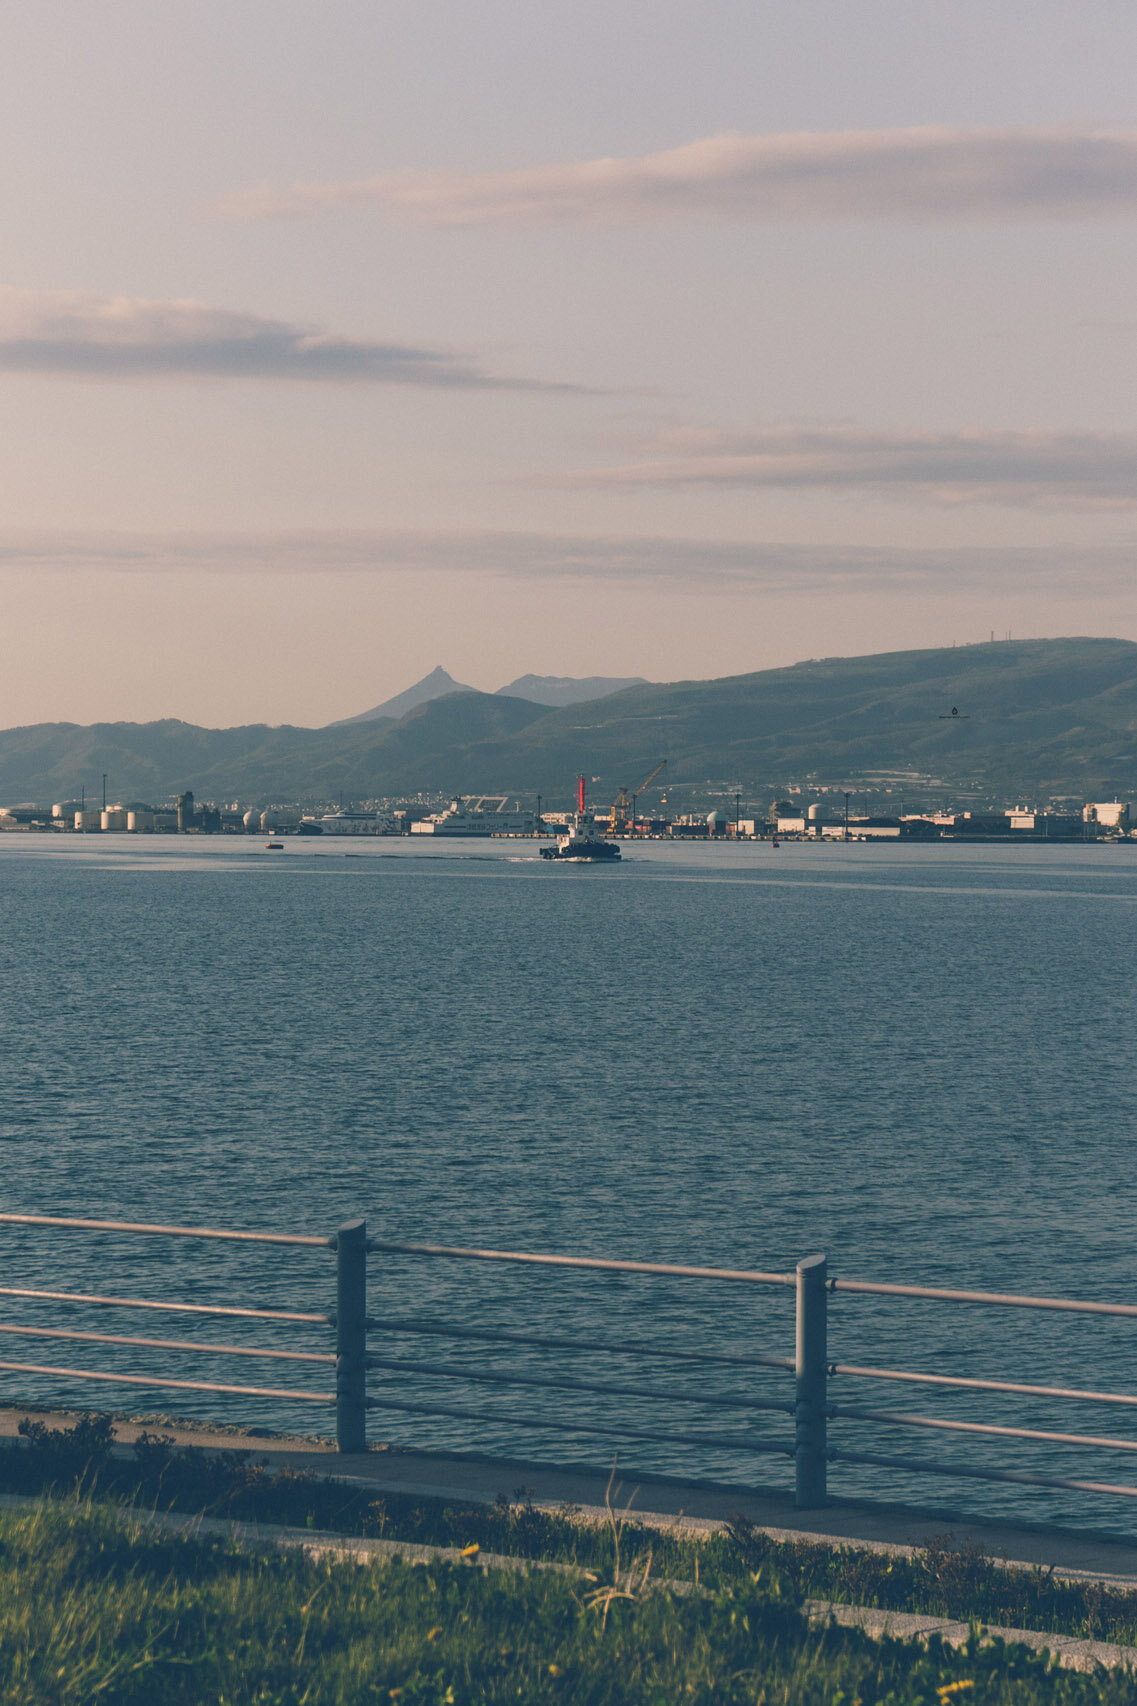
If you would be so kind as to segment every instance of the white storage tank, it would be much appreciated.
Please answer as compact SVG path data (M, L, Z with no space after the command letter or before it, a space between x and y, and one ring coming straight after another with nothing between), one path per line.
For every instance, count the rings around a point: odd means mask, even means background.
M102 809L100 816L100 827L103 832L116 832L125 831L127 827L127 811L121 804Z
M79 810L74 815L74 829L83 833L98 832L101 828L102 813L98 807Z
M244 812L242 820L243 827L247 833L254 834L261 829L261 812L255 808L250 808Z
M150 833L154 831L155 825L155 812L145 809L139 808L128 811L126 828L131 833Z

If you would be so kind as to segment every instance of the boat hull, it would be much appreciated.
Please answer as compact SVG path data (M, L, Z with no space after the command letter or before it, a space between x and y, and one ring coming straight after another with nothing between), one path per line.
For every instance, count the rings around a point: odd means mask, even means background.
M587 843L580 842L563 848L558 847L540 848L540 857L551 860L596 863L610 863L619 862L621 858L621 851L615 844L604 842Z

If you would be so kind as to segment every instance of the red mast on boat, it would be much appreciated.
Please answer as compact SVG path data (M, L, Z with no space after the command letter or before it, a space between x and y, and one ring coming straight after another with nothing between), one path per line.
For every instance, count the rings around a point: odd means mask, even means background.
M578 789L578 810L579 814L583 815L586 809L585 800L585 776L582 774L577 777Z

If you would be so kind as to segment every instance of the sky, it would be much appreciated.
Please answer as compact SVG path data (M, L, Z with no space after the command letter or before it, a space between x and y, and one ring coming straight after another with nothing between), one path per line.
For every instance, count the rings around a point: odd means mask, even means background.
M211 726L256 722L320 725L376 705L437 666L490 691L524 673L704 678L830 656L1050 634L1137 635L1137 100L1137 11L1128 0L806 0L588 0L520 7L515 0L40 0L0 15L0 438L0 725L178 718Z

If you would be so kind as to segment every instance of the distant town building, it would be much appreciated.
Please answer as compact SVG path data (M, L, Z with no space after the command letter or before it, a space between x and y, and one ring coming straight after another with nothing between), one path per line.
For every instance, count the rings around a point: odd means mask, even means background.
M1083 820L1088 823L1095 823L1101 827L1128 830L1130 826L1131 808L1128 802L1113 801L1088 804L1083 808Z

